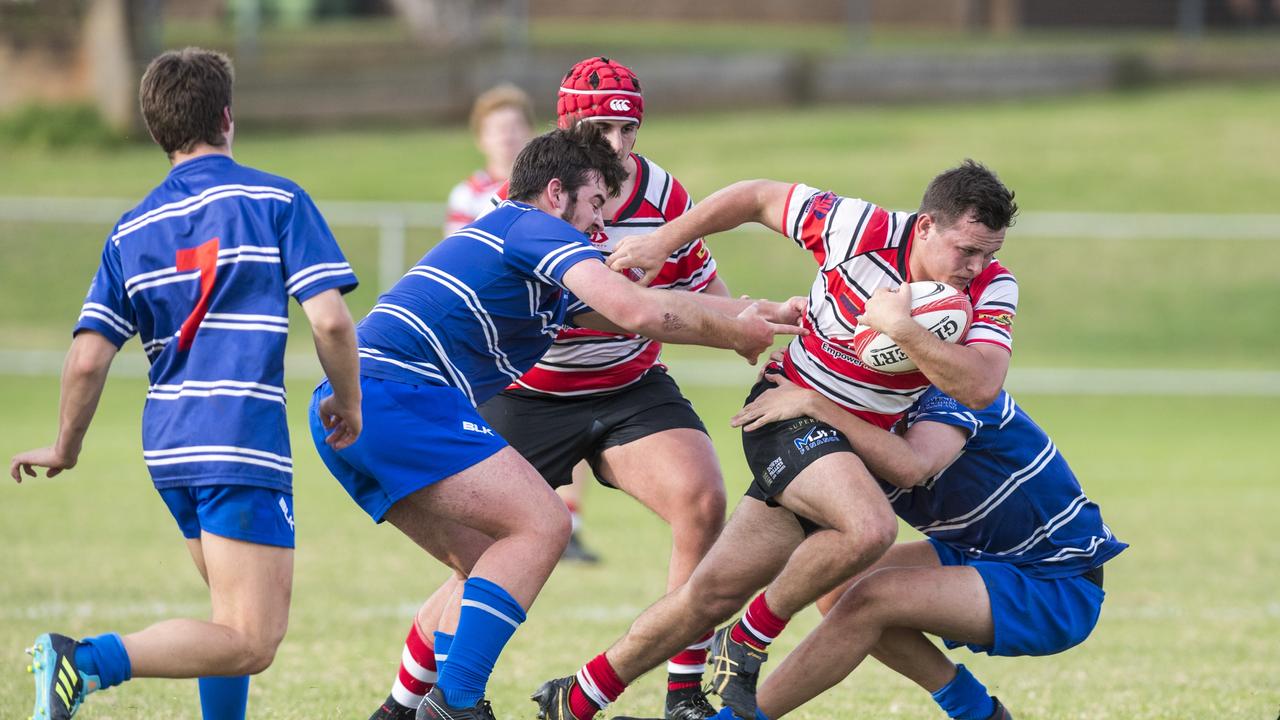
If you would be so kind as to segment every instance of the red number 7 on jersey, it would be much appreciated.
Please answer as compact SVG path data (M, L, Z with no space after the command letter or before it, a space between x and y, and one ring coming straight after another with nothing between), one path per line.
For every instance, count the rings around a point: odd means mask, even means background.
M176 270L180 272L199 270L200 295L195 308L182 324L179 335L179 351L189 350L194 341L196 332L207 312L210 298L215 282L219 245L219 238L215 237L194 248L182 249L178 250L176 256Z

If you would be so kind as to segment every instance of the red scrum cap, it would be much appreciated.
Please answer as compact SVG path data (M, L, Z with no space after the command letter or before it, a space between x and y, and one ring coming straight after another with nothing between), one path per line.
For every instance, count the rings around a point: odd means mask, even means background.
M640 123L643 115L643 100L638 79L631 69L617 62L604 57L593 57L581 61L572 67L564 77L559 89L557 107L559 128L567 128L583 119L631 120Z

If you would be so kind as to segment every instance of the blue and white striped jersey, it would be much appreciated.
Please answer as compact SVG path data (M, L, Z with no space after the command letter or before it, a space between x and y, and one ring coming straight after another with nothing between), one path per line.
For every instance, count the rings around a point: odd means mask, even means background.
M117 223L105 244L101 261L74 331L97 331L119 347L137 333L152 367L143 418L144 458L157 488L222 484L249 485L291 491L292 465L285 410L284 355L288 329L287 302L292 295L299 303L327 289L352 290L358 282L320 213L306 193L293 182L246 167L223 155L206 155L175 165L163 183Z
M603 255L592 247L584 233L562 220L521 202L504 201L490 213L454 233L435 246L386 293L357 327L362 374L412 384L440 384L457 388L475 405L482 403L516 380L544 354L565 322L566 314L587 309L564 287L562 277L571 266L583 261L603 262Z
M1076 576L1109 560L1128 546L1115 538L1102 519L1098 506L1087 498L1067 463L1047 434L1004 391L985 410L973 411L932 386L908 412L907 423L938 422L964 429L970 436L960 456L928 482L907 491L881 482L897 514L921 532L978 560L1014 563L1033 577L1050 578Z

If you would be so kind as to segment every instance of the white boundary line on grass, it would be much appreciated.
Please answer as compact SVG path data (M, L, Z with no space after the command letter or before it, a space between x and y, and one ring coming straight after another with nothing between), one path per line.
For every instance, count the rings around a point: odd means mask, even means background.
M1172 369L1147 368L1129 369L1055 368L1014 368L1010 370L1005 386L1014 394L1036 394L1094 396L1194 396L1280 397L1280 371L1258 370ZM737 361L691 359L671 361L672 374L681 384L692 387L732 388L744 394L754 380L757 369ZM58 351L0 350L0 375L43 377L57 376L61 370L64 354ZM146 377L147 363L143 357L127 352L117 357L112 369L113 376L139 378ZM293 377L320 377L320 368L314 356L298 353L286 355L286 370Z

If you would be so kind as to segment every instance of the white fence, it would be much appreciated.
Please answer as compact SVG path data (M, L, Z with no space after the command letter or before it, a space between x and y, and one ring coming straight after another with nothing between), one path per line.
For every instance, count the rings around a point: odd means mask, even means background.
M1220 214L1053 212L1021 214L1014 230L1019 237L1061 238L1242 240L1280 239L1280 214ZM407 229L412 228L441 228L446 214L442 203L414 203L343 201L317 201L321 211L332 226L374 228L378 230L379 288L386 290L403 274ZM99 224L108 227L137 201L115 198L0 197L0 221Z

